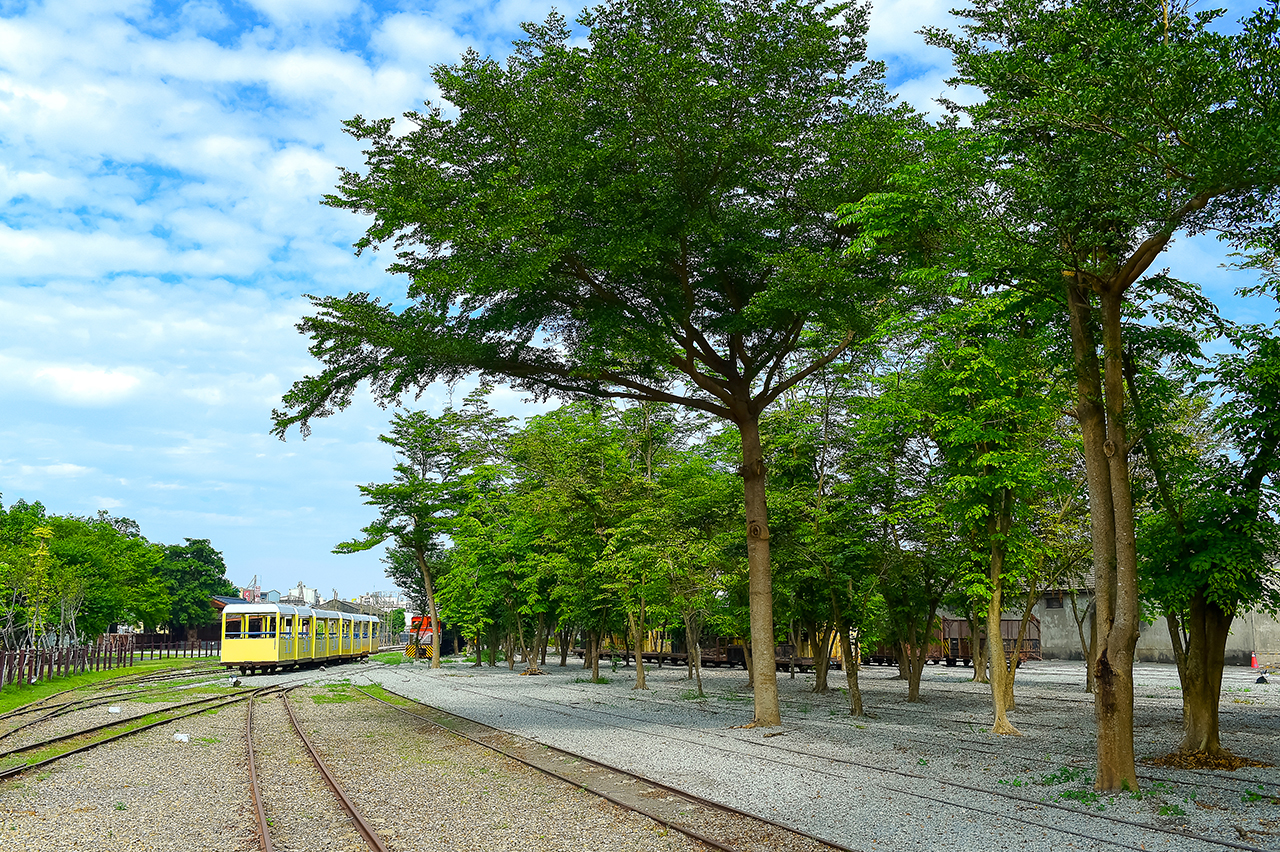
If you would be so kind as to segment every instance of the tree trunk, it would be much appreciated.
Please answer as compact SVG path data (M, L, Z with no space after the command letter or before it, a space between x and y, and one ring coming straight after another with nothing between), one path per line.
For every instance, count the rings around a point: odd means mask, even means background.
M1187 647L1190 641L1184 642L1182 626L1179 616L1175 613L1169 611L1166 615L1166 624L1169 633L1180 685L1183 693L1183 722L1185 731L1187 720L1187 711L1188 703L1186 698L1188 685L1187 662Z
M538 613L538 641L534 642L534 668L538 668L541 665L547 665L547 642L550 635L550 629L547 623L547 613Z
M695 676L698 695L700 697L704 697L700 669L700 642L701 620L697 612L685 612L683 618L685 625L687 657L687 661L690 666L691 675Z
M1180 751L1216 755L1224 752L1220 742L1219 705L1226 644L1233 617L1205 598L1204 590L1199 590L1192 598L1186 620L1187 644L1185 658L1186 674L1182 681L1184 733Z
M539 611L535 632L531 655L526 651L524 654L524 661L526 665L526 671L532 670L537 672L539 657L544 653L545 619L545 614Z
M835 621L835 629L839 637L840 644L850 701L850 716L860 717L865 715L863 703L858 680L858 672L860 661L854 654L848 628L837 610Z
M645 621L645 605L643 595L640 599L638 613L627 611L633 637L633 643L636 650L636 682L633 689L646 690L645 674L646 674L642 656Z
M1093 607L1092 599L1086 606L1083 614L1079 613L1075 590L1070 591L1071 596L1073 619L1077 626L1083 656L1086 663L1086 680L1085 691L1092 694L1094 690L1093 665L1093 655L1096 638L1096 620L1090 617ZM1090 629L1088 639L1085 635L1084 626L1085 621L1089 621Z
M747 670L748 676L748 687L754 687L754 662L751 650L751 643L748 641L743 644L744 656L744 664Z
M776 678L772 587L766 493L766 474L756 413L738 421L741 436L744 488L744 502L747 524L747 540L751 641L754 650L752 672L755 712L754 721L757 726L776 726L781 723Z
M789 638L792 650L789 659L788 671L790 680L795 678L797 667L797 659L800 654L800 635L797 628L795 619L792 619L789 628Z
M830 661L830 650L833 637L832 622L826 622L823 626L820 640L814 649L815 675L815 684L812 691L819 694L825 694L829 691L828 676Z
M557 633L557 638L559 646L560 658L560 662L559 666L563 668L567 666L567 659L569 652L569 646L573 631L570 629L563 629Z
M921 702L920 692L921 680L928 652L928 629L926 629L924 639L918 643L914 650L909 677L908 703ZM932 624L933 611L925 625Z
M971 608L966 615L967 621L970 628L970 635L969 640L971 657L974 670L972 682L979 683L989 683L987 672L987 649L983 641L984 625L979 622Z
M1007 489L1001 489L988 521L988 533L991 543L989 571L991 594L987 617L988 655L990 662L990 682L994 715L993 733L1004 735L1022 735L1006 718L1015 666L1009 665L1004 646L1002 628L1003 588L1003 571L1006 554L1005 538L1011 525L1011 495Z
M601 639L600 631L594 629L591 633L592 639L590 656L592 672L592 682L598 682L600 678L599 669L599 663Z
M425 559L425 555L419 548L412 548L413 552L416 558L423 578L428 606L428 612L431 622L434 646L430 666L437 669L441 666L442 647L440 625L434 594L430 568Z
M911 669L909 645L903 641L899 641L894 643L896 661L898 669L898 674L896 679L910 681L910 673Z
M1077 380L1077 415L1081 428L1089 494L1095 582L1097 639L1094 652L1095 712L1097 731L1097 768L1095 790L1138 790L1133 739L1133 692L1132 669L1138 630L1137 565L1133 507L1127 460L1128 449L1123 419L1124 398L1121 323L1122 291L1115 285L1101 292L1105 370L1105 398L1093 333L1092 309L1087 291L1074 281L1068 285L1074 363Z

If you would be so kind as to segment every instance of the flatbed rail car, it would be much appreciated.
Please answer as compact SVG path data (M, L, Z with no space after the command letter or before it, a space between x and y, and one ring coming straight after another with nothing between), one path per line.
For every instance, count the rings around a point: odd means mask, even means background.
M926 659L927 664L944 663L948 666L970 666L973 658L972 638L968 621L964 619L952 619L943 617L930 636ZM1032 615L1029 621L1019 662L1042 659L1040 643L1041 637L1039 619ZM893 646L881 645L864 655L864 664L887 665L897 665L897 659ZM1020 619L1005 619L1001 620L1001 633L1006 653L1012 654L1021 624ZM984 634L979 640L985 643L986 638Z
M731 668L740 666L745 669L745 658L742 646L717 642L717 644L701 647L700 665L704 668L726 666ZM663 665L686 665L688 658L687 651L644 651L640 655L644 663ZM624 665L630 665L636 656L635 652L613 649L604 649L599 652L600 660L620 662ZM586 659L586 650L581 647L575 647L569 653L580 659Z
M323 662L362 659L379 650L381 622L374 616L269 603L247 603L226 605L222 614L222 642L221 665L229 670L237 667L242 674L251 674L258 670L269 672Z

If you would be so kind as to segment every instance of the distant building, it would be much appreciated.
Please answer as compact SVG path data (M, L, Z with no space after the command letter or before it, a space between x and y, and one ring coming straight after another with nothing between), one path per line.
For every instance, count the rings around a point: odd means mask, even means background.
M278 591L273 589L265 592L265 599L269 602L277 604L281 602L281 593Z
M316 606L319 602L319 594L317 590L306 586L300 581L296 586L280 596L279 603L302 606Z
M1082 631L1087 642L1092 630L1092 590L1076 591L1074 605L1069 591L1051 590L1043 594L1033 611L1041 624L1041 648L1044 659L1061 659L1082 660L1084 656L1080 636ZM1249 611L1238 614L1232 622L1225 650L1226 665L1250 666L1256 653L1259 665L1280 666L1280 621L1269 614ZM1165 619L1161 618L1153 622L1142 621L1135 651L1136 660L1143 662L1171 663L1175 661L1172 642Z
M254 603L262 601L261 589L258 580L257 575L254 576L248 585L240 589L241 597L247 602Z
M409 605L406 597L389 592L375 591L360 595L352 602L382 613L388 613L399 608L404 608Z

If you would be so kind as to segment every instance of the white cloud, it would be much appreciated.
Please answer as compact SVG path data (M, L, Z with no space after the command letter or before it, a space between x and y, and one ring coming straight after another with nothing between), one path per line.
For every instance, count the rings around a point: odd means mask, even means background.
M47 388L61 401L75 405L103 405L118 402L127 397L140 383L139 377L122 371L92 367L49 366L36 370L32 382L38 387Z
M91 505L96 509L110 510L120 508L126 504L122 501L114 498L94 496L90 498Z
M47 465L22 465L18 468L23 475L32 476L39 476L76 477L92 472L91 468L69 463L56 463Z

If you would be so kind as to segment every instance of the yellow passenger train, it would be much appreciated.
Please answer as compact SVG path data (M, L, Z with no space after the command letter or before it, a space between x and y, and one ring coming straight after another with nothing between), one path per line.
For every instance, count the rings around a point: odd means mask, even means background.
M270 672L310 663L362 659L379 649L380 620L374 616L262 602L226 605L222 614L221 664L227 669L238 668L242 675L257 671Z

